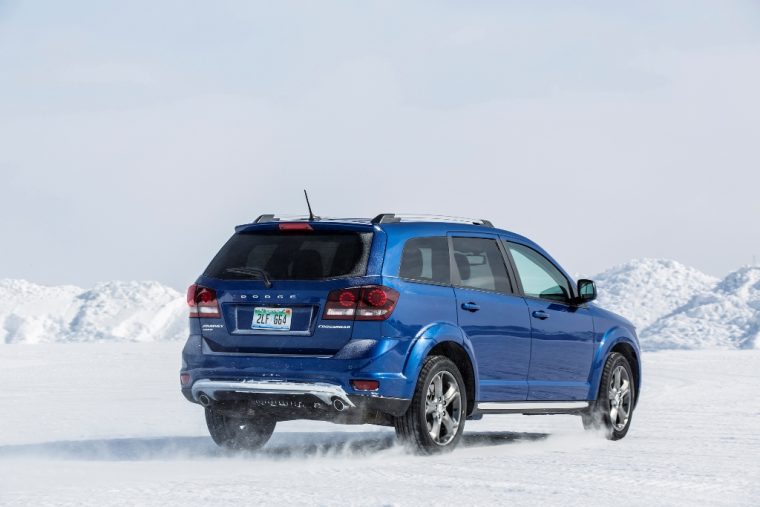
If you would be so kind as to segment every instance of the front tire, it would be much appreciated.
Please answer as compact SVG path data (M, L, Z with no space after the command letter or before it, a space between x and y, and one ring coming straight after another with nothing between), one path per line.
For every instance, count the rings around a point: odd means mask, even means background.
M234 417L223 414L210 408L205 408L206 421L209 432L213 440L218 446L233 450L239 450L256 451L265 445L270 438L275 428L276 422L273 418L267 417L246 418L242 417Z
M626 436L631 423L636 396L632 370L628 360L621 353L611 353L608 358L603 371L597 400L591 406L588 413L582 415L584 429L604 429L607 439L618 440Z
M461 439L465 424L467 404L465 384L457 366L447 358L440 356L431 356L426 359L418 379L411 405L404 415L395 419L395 427L397 438L420 454L433 454L453 450Z

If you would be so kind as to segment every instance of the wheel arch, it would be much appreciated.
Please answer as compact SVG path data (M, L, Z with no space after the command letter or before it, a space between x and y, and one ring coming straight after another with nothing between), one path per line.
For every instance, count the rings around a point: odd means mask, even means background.
M596 400L598 396L601 377L606 361L610 354L616 352L622 354L629 361L634 378L634 383L636 391L636 395L634 401L634 407L638 402L642 378L641 355L638 343L635 337L626 329L622 327L613 327L605 333L596 351L590 375L590 391L588 397L589 400Z
M426 328L418 334L407 358L405 369L405 374L409 382L410 392L413 394L423 364L426 358L432 355L438 355L448 358L457 365L465 383L467 398L467 415L471 414L474 409L479 391L477 365L471 342L459 327L451 324L438 324Z
M470 415L473 411L475 407L476 385L476 378L473 364L469 356L463 347L455 342L451 341L443 341L434 346L429 352L427 356L432 356L436 355L445 357L454 362L463 378L467 397L466 414Z
M634 409L638 402L640 386L641 384L641 366L639 354L629 342L621 340L613 345L610 349L608 355L612 353L620 353L626 358L631 368L633 375L635 388Z

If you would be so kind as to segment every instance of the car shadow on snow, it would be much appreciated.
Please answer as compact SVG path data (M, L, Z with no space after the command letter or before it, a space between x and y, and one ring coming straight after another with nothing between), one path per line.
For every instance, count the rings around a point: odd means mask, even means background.
M126 438L49 442L33 444L5 445L0 446L0 460L15 459L54 459L84 461L139 461L162 460L205 459L239 457L257 459L281 459L306 457L368 455L398 447L394 434L387 432L289 432L275 433L269 443L256 453L242 453L222 449L216 446L209 437L182 437ZM468 432L463 435L462 447L492 446L545 439L549 435L543 433L489 432Z

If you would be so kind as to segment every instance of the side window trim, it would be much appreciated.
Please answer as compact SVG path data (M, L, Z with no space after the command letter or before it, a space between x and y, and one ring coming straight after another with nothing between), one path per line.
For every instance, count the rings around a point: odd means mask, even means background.
M449 251L449 255L451 286L455 288L477 291L494 294L511 295L519 295L513 277L510 262L505 256L505 249L499 236L495 234L482 233L476 234L455 231L447 233ZM500 252L501 252L504 264L506 269L510 292L506 292L495 290L481 289L467 286L463 286L460 277L459 270L454 257L454 247L453 242L454 238L473 238L490 239L495 241Z
M514 286L516 289L515 293L523 297L527 297L524 292L523 286L519 276L517 272L516 265L509 249L508 244L512 242L502 237L499 237L499 243L501 244L504 255L510 270L510 274L513 278Z
M511 294L521 296L523 295L522 285L521 284L512 260L511 256L502 239L498 237L497 243L501 252L507 269L507 273L511 290Z
M453 235L451 233L447 233L447 239L449 259L450 271L450 279L452 287L461 287L461 281L458 269L455 262L454 257Z
M501 237L500 238L500 243L503 243L505 252L509 260L510 265L514 271L514 275L520 295L525 298L551 302L568 306L574 306L572 301L564 302L551 299L528 295L525 294L520 278L518 274L514 260L510 250L507 246L510 244L514 244L532 250L546 260L549 264L553 266L566 281L570 290L571 300L577 298L576 289L570 279L567 278L562 270L553 262L541 253L528 245L526 245Z

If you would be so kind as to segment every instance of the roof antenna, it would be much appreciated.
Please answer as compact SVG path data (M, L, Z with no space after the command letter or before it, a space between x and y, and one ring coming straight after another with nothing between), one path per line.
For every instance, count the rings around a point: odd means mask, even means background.
M314 221L315 217L312 211L306 189L304 189L304 193L309 213L309 221Z

